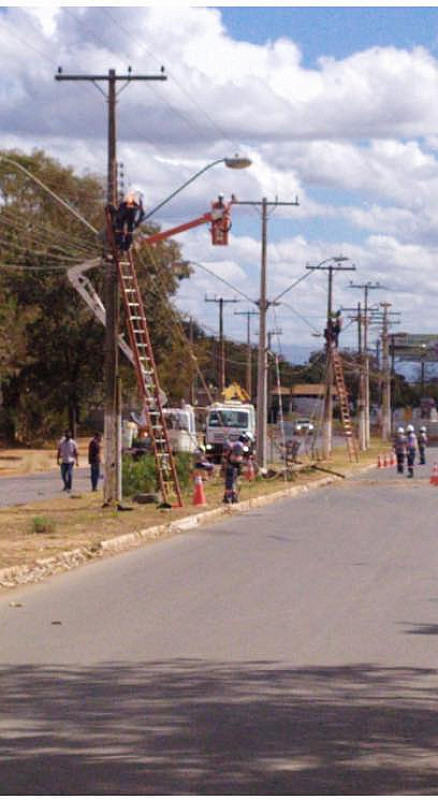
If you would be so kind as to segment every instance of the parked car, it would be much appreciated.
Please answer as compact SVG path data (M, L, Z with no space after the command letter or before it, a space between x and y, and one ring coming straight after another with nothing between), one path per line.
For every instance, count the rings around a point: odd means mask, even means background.
M312 433L314 429L313 423L307 418L299 418L295 420L294 427L294 432L303 434L304 433Z

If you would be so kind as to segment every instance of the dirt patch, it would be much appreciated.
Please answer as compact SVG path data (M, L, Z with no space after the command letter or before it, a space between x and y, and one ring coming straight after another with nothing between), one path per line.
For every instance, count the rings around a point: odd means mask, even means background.
M20 447L0 449L0 477L14 476L15 475L36 473L46 471L57 468L56 456L57 450L57 445L55 444L41 448L24 448ZM80 464L85 466L87 462L87 457L88 439L77 439Z

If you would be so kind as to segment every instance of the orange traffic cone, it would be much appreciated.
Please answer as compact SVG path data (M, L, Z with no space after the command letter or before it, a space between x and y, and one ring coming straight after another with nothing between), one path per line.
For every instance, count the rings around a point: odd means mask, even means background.
M200 475L196 475L195 478L193 500L193 506L205 505L207 504L204 489L202 477Z
M377 466L378 468L382 468L383 466L382 456L379 453L378 457Z
M387 455L385 454L383 463L383 467L386 468L389 466L389 461Z
M396 456L394 451L392 451L391 456L390 465L391 467L395 467L397 462L396 460Z
M437 486L438 484L438 464L435 463L433 467L432 474L430 478L430 483L433 485Z
M255 471L253 459L250 457L248 460L246 474L246 478L249 482L250 481L254 480L255 476Z

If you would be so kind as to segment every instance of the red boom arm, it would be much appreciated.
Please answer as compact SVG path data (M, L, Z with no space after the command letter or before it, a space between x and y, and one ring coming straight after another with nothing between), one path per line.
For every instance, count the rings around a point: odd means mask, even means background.
M149 236L140 236L138 241L142 244L153 245L174 235L207 223L212 223L212 235L214 244L228 244L227 234L231 226L230 215L230 209L233 201L225 205L220 202L213 205L212 210L197 218L168 230L158 232Z

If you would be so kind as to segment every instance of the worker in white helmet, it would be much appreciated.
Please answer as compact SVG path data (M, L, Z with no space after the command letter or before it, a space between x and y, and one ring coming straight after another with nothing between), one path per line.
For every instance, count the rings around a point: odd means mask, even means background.
M412 479L414 476L414 466L416 454L418 445L417 437L413 425L409 424L406 429L407 439L406 443L407 461L407 468L408 472L407 477Z
M406 455L406 439L405 432L403 427L399 427L394 438L393 446L396 455L397 465L397 474L404 474L404 466Z
M422 425L419 430L418 439L419 456L420 458L419 462L422 466L426 464L426 449L428 441L427 435L427 431L426 426Z

